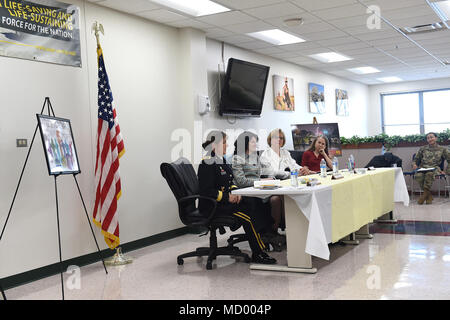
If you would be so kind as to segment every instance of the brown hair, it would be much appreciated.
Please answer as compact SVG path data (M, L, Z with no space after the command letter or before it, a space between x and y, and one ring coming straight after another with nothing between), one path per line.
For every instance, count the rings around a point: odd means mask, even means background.
M317 141L319 138L323 138L325 141L326 146L324 152L328 155L329 142L326 136L322 135L318 135L320 136L315 137L312 142L310 146L307 151L315 151L315 145Z
M267 138L267 143L271 148L271 139L274 135L278 134L278 135L283 137L283 142L280 146L280 148L284 146L286 142L286 138L284 132L280 129L279 128L271 131Z

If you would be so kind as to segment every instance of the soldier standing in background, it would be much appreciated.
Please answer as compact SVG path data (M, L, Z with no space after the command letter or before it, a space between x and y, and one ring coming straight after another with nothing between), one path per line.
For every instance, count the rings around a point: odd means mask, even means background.
M423 204L426 200L426 204L431 204L433 199L431 193L431 188L437 174L442 174L440 166L443 160L447 160L447 164L450 164L450 152L445 147L437 145L437 134L431 132L426 135L428 145L420 148L414 159L413 168L415 171L419 168L434 168L435 170L427 172L418 172L415 174L415 178L421 188L424 192L418 200L418 204ZM450 173L450 165L447 165L447 173Z

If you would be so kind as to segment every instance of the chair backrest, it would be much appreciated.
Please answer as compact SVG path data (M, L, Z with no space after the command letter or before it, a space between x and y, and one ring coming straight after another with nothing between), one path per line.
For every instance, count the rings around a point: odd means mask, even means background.
M162 176L165 178L177 201L184 197L198 194L199 187L197 175L191 163L185 158L181 158L176 161L171 163L162 163L160 167ZM183 223L189 224L188 215L197 209L196 206L195 199L179 203L179 215Z
M396 166L398 167L402 167L402 159L396 156L389 152L387 152L383 155L378 155L373 157L370 161L365 167L367 168L372 166L376 168L381 167L390 167L394 164L398 165Z
M296 161L297 164L301 166L302 160L302 158L304 151L293 150L289 150L290 153L292 158Z

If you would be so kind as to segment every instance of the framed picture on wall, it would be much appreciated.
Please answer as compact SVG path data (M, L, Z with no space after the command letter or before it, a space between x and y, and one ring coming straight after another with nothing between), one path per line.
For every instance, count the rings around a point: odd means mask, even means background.
M273 75L273 87L274 103L274 107L276 110L287 111L295 111L294 85L294 79L277 75Z
M49 175L70 174L81 173L80 169L74 140L71 127L70 120L66 119L53 117L37 114L38 123L41 135L43 146L48 168Z
M336 89L336 115L341 116L347 116L349 115L348 104L348 95L346 90L338 89Z
M325 105L324 90L324 86L319 84L311 83L308 84L309 100L309 112L312 113L321 114L325 113Z
M291 127L294 149L300 151L306 151L311 144L314 138L320 135L327 137L329 144L329 155L331 158L335 156L342 156L342 147L341 147L338 123L325 123L321 124L292 124Z

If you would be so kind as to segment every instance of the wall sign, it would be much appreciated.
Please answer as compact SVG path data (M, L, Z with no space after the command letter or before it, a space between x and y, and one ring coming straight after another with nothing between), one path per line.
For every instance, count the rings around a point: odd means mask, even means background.
M0 0L0 55L59 64L81 67L79 7L71 4L67 4L51 0L37 0L33 1L15 0Z

